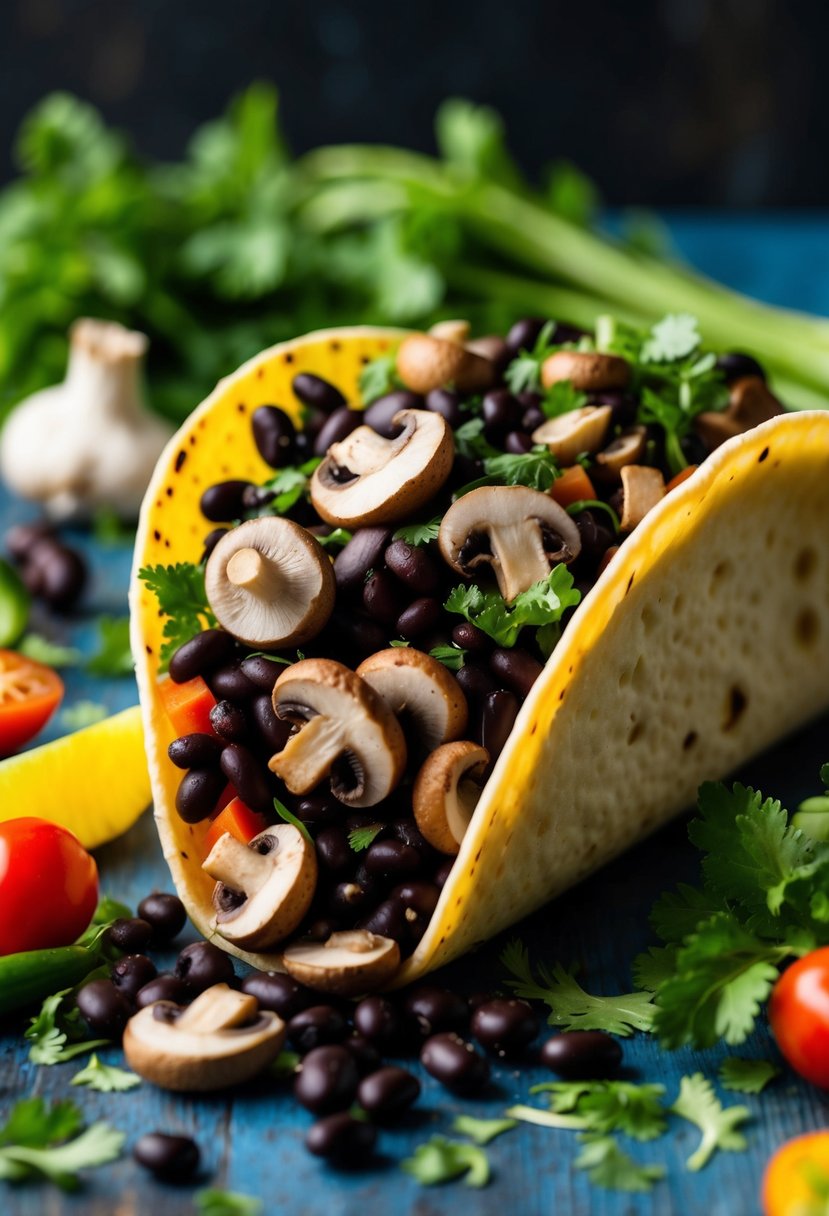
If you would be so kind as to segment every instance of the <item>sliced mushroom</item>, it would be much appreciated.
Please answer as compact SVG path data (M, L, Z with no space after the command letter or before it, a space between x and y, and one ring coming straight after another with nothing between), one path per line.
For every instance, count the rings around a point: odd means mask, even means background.
M631 368L625 359L617 356L595 352L559 350L548 357L542 365L541 376L543 386L548 388L558 381L570 381L576 391L597 392L624 388L630 380Z
M695 418L694 428L709 450L713 450L729 439L767 421L783 412L783 408L760 376L746 376L734 381L730 388L728 407L723 412L703 412Z
M247 1081L268 1065L279 1053L285 1037L285 1024L274 1012L260 1011L255 997L232 990L225 984L218 984L201 993L188 1008L166 1001L160 1001L144 1008L129 1020L124 1033L123 1046L128 1064L138 1074L161 1088L178 1092L215 1090Z
M451 430L442 416L432 411L406 409L396 414L392 421L402 429L393 439L384 438L368 426L360 426L342 441L331 446L311 480L311 500L318 513L330 524L351 529L368 525L391 523L409 516L436 494L450 474L454 457L454 442Z
M275 648L299 645L317 635L327 622L334 605L336 586L331 562L322 547L310 532L289 520L277 517L264 517L248 521L227 532L212 551L205 568L205 587L209 604L219 624L240 641L257 648Z
M602 469L618 478L623 467L635 463L641 459L644 454L647 436L647 429L643 426L634 426L624 431L601 451L596 456L596 463Z
M215 930L228 941L247 949L267 950L280 942L296 929L310 906L316 886L317 876L316 852L313 845L294 825L280 824L269 828L255 837L246 845L228 833L221 836L201 865L206 873L217 880L213 896Z
M708 451L712 452L728 440L742 433L740 425L725 412L705 411L696 416L693 424L695 432L703 442Z
M449 742L438 748L428 757L415 778L412 795L414 816L420 832L433 847L446 854L457 853L481 793L484 781L484 773L490 759L489 751L477 744L469 741Z
M490 386L494 377L494 366L488 359L466 348L460 341L430 334L412 334L403 340L397 352L396 365L398 374L405 386L415 392L423 394L440 387L451 386L463 393L480 391Z
M430 336L454 343L464 345L469 337L471 327L469 321L464 319L448 319L433 324L427 332Z
M291 946L283 952L282 961L285 969L293 978L315 990L347 997L363 994L382 986L392 978L400 963L400 950L396 941L364 930L334 932L325 942L301 942Z
M533 443L544 444L563 466L572 465L580 454L597 452L604 441L612 416L612 407L605 406L585 406L568 412L546 421L532 433Z
M484 565L491 565L503 598L509 602L536 582L548 576L551 568L558 562L570 562L578 555L581 545L579 531L573 519L547 494L521 486L480 487L461 497L448 510L441 523L438 539L441 554L451 567L466 577L470 577Z
M509 359L509 349L505 340L500 335L486 335L479 338L473 339L465 343L467 350L482 356L496 365Z
M456 680L442 663L422 651L407 647L389 647L370 656L361 663L355 673L371 686L386 702L393 713L407 725L411 724L423 747L427 752L462 735L467 725L468 711L466 700Z
M647 466L627 465L621 471L623 501L620 524L622 532L630 532L640 523L645 516L665 496L665 483L661 471Z
M293 793L307 793L328 776L334 796L349 806L370 807L382 801L400 781L406 762L406 745L400 725L384 699L362 679L342 664L328 659L305 659L286 669L274 684L273 705L277 717L294 723L300 728L268 764Z

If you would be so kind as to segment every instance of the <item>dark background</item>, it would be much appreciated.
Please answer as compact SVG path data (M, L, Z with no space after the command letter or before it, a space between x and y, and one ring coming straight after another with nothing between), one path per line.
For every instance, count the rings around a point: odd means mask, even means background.
M822 0L586 0L421 3L288 0L0 0L0 181L13 173L10 149L15 130L28 108L50 89L67 88L100 106L108 120L131 131L142 153L177 158L194 126L222 109L229 95L257 77L271 78L281 90L284 125L296 152L326 142L353 140L389 141L430 149L432 114L443 96L457 94L497 106L506 119L511 144L527 171L535 173L553 156L571 157L596 179L609 203L746 206L829 205L829 90L825 84L829 6Z

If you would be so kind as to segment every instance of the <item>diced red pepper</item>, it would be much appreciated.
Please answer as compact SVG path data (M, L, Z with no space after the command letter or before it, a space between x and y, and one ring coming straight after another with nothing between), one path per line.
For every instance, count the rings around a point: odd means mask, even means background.
M204 838L204 855L206 856L223 834L228 833L245 845L268 826L264 816L253 811L236 796L213 819Z
M591 480L586 471L579 465L575 465L566 469L554 482L549 492L552 498L565 509L574 503L583 501L596 500L598 496Z
M210 712L217 703L204 680L198 676L184 683L177 683L167 678L158 683L158 691L164 708L175 730L178 737L193 733L213 733L209 717Z

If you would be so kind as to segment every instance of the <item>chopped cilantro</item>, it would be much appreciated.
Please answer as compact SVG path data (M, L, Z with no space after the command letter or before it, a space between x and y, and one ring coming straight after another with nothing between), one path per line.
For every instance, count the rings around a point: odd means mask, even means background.
M510 363L505 372L505 380L512 392L537 391L540 387L541 366L545 360L556 348L550 341L555 330L555 321L548 321L541 330L531 351L521 350Z
M458 454L468 459L481 459L499 455L499 451L488 442L483 434L484 428L483 418L474 417L464 423L454 431L454 439Z
M279 471L262 486L275 494L275 498L261 507L261 514L282 516L288 513L304 494L308 491L312 474L322 461L315 457L298 466L287 466Z
M82 662L82 652L76 648L55 643L37 633L27 633L16 647L19 653L29 658L55 668L65 668L77 666Z
M458 1115L452 1123L452 1130L473 1140L477 1145L484 1146L497 1137L517 1126L516 1120L510 1118L482 1119L467 1115Z
M377 399L403 386L396 372L396 353L390 353L373 359L363 367L359 377L359 390L362 403L367 406Z
M733 1091L751 1094L758 1094L779 1074L780 1069L769 1060L757 1059L749 1059L733 1056L725 1059L720 1066L719 1073L720 1082L724 1088Z
M613 1137L589 1133L582 1137L583 1149L574 1162L577 1169L585 1170L592 1183L602 1188L633 1193L645 1193L651 1190L654 1184L665 1177L666 1169L659 1165L641 1165L621 1149Z
M390 647L402 648L409 647L411 643L407 640L401 639L392 639L389 643Z
M420 546L425 545L437 538L441 522L441 517L437 516L427 522L417 523L399 528L394 534L393 539L400 539L413 546Z
M281 1050L275 1060L268 1067L268 1074L280 1080L289 1079L293 1077L301 1060L301 1056L297 1052L290 1050Z
M536 445L531 452L524 454L501 454L484 458L484 476L462 486L454 492L453 498L456 500L473 490L488 485L501 485L510 486L521 485L544 492L548 491L560 474L560 470L556 459L544 445Z
M30 1019L30 1023L24 1034L24 1038L31 1043L28 1059L34 1064L49 1065L65 1062L100 1047L109 1045L106 1039L85 1039L85 1029L78 1008L65 1008L65 1002L73 989L67 988L45 998L38 1013Z
M746 1147L745 1137L736 1129L750 1117L750 1111L744 1106L734 1106L724 1109L714 1093L711 1083L699 1073L681 1078L679 1094L671 1110L697 1126L702 1133L701 1143L687 1161L687 1168L692 1171L698 1171L706 1165L716 1150L741 1151Z
M108 716L109 711L106 705L88 700L81 700L72 705L62 709L60 716L63 726L69 731L80 730L104 720Z
M179 563L168 566L143 567L137 575L155 595L161 612L166 618L163 631L164 640L160 655L161 670L165 670L172 654L183 644L205 629L214 627L216 622L208 603L204 583L204 568L190 563Z
M348 841L351 848L354 852L360 852L368 848L373 842L385 825L383 823L377 822L365 826L352 829L348 835Z
M194 1196L195 1209L199 1216L260 1216L264 1209L263 1202L258 1198L238 1193L212 1188L208 1188L197 1192Z
M550 1108L554 1113L575 1116L583 1130L602 1133L621 1132L641 1141L649 1141L662 1135L666 1126L666 1112L661 1100L665 1092L664 1086L657 1084L636 1084L625 1081L566 1081L541 1083L531 1088L531 1094L546 1092L550 1093ZM576 1127L577 1123L571 1122L568 1126Z
M641 358L643 362L673 362L686 358L699 348L701 342L697 319L692 314L668 314L653 326L641 349Z
M466 658L467 651L459 647L450 644L434 646L429 652L430 656L442 663L450 670L456 672L463 666Z
M111 1092L121 1092L133 1089L141 1084L141 1078L135 1073L110 1065L101 1062L97 1054L93 1053L86 1067L75 1074L71 1081L72 1086L85 1086L91 1089L106 1093Z
M500 646L510 647L514 645L521 630L528 626L545 626L557 623L566 609L579 604L580 594L573 586L573 578L566 566L560 563L553 568L549 575L515 597L511 604L507 604L499 592L493 589L483 590L475 585L459 585L452 590L444 605L447 611L461 615L488 635Z
M13 1108L6 1123L0 1130L0 1180L17 1183L41 1176L67 1191L77 1186L79 1171L115 1161L120 1155L126 1136L102 1121L82 1130L82 1114L71 1102L61 1101L49 1108L41 1097L20 1100Z
M576 390L571 380L561 380L553 383L545 392L540 407L547 418L552 419L585 406L589 402L586 394Z
M418 1146L412 1156L401 1163L401 1169L425 1186L439 1184L463 1176L465 1184L474 1187L484 1187L490 1179L489 1163L485 1152L480 1147L435 1135L427 1142Z
M325 549L337 547L344 547L352 538L352 533L345 529L337 527L330 534L315 536L318 543Z

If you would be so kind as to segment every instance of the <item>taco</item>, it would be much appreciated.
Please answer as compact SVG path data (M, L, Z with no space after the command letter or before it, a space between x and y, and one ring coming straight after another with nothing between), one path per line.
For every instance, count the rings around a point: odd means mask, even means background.
M463 953L545 903L688 806L701 780L719 778L829 705L829 413L783 414L753 358L707 355L675 319L643 336L620 330L601 348L579 331L528 322L505 339L470 341L462 324L445 324L426 336L369 328L325 331L268 349L225 380L185 423L158 463L142 509L131 592L132 632L159 835L176 886L197 928L224 948L262 968L281 968L323 990L346 992L409 981ZM369 402L365 419L345 404Z

